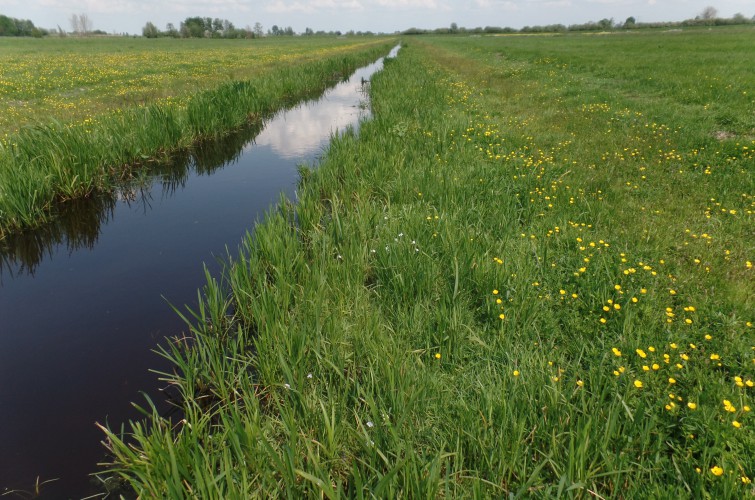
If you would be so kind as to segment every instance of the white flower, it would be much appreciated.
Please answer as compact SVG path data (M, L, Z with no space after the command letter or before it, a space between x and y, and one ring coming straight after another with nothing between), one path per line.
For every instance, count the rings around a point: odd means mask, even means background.
M285 382L284 387L289 390L291 389L291 388L290 384L286 383Z
M312 379L313 378L313 374L312 373L308 373L307 377L308 379Z
M370 428L374 427L374 423L371 421L367 421L366 424L368 428Z

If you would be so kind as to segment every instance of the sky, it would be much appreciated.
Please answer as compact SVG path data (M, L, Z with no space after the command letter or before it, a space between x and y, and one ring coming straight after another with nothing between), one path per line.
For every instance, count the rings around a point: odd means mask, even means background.
M560 23L566 25L611 18L620 23L632 15L638 22L677 21L696 17L707 5L716 8L720 17L730 17L739 12L749 18L755 15L755 3L751 0L0 0L0 14L21 19L30 19L37 27L71 29L69 20L72 14L87 14L94 28L111 33L141 34L142 27L149 21L163 30L168 22L178 27L184 18L196 16L227 19L240 28L260 23L267 32L274 24L282 28L290 26L298 33L310 28L316 31L366 31L392 33L413 27L427 29L450 26L452 22L466 28L492 26L517 28Z

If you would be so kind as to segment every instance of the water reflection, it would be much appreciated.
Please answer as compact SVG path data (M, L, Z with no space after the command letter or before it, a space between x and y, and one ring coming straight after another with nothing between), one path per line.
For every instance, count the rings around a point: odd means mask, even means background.
M211 175L218 169L235 164L247 146L262 129L262 124L254 124L243 128L221 138L209 139L199 142L190 149L178 151L168 159L158 163L150 164L149 169L134 173L134 177L123 182L114 193L101 194L90 198L70 201L61 206L57 216L53 221L34 230L12 234L0 241L0 279L25 274L33 275L40 264L60 251L69 254L77 251L91 249L97 244L102 227L111 221L117 203L121 202L130 207L136 207L147 213L155 200L155 183L161 186L161 199L165 199L184 189L191 176Z
M354 88L342 84L331 91L321 99L315 102L307 102L285 112L280 118L278 126L266 128L254 141L255 146L268 146L280 157L288 159L300 158L308 152L315 151L321 146L323 135L341 129L369 115L369 109L366 95L359 93L364 97L355 102L354 95ZM370 67L360 70L360 75L355 75L351 80L362 92L363 84L360 78L370 74Z

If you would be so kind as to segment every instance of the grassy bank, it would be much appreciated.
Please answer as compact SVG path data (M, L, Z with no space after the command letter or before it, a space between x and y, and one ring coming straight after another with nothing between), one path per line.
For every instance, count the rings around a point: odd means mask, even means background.
M0 237L9 232L40 224L55 216L56 205L67 200L89 196L99 191L107 191L134 167L174 150L185 148L203 137L223 134L304 97L315 95L342 76L386 53L392 43L382 40L342 45L332 42L326 47L299 45L299 51L288 55L279 47L273 52L258 54L251 62L243 63L245 57L251 57L249 44L238 53L229 44L208 53L200 50L187 71L195 67L210 68L216 77L196 82L202 75L171 74L172 67L164 58L178 55L168 50L139 53L146 63L115 82L117 66L112 74L101 75L85 88L98 96L89 101L93 109L86 108L83 113L100 112L82 119L77 112L58 111L52 114L52 120L13 131L0 143ZM156 73L154 65L162 62L166 67L149 95L141 86L130 90L131 81ZM117 87L140 93L141 104L119 103ZM59 77L60 82L37 75L40 82L51 81L57 96L68 88L60 86L69 79ZM31 86L29 101L37 104L45 88L38 83ZM193 84L203 90L190 93L183 88ZM108 58L98 52L89 58ZM183 47L173 40L170 48ZM78 48L70 54L81 56ZM166 96L164 86L173 92ZM231 58L237 66L229 66Z
M753 137L745 124L753 105L738 95L751 89L752 32L734 30L695 34L675 47L673 72L648 48L669 43L668 33L620 38L414 38L371 84L376 119L362 126L359 138L349 135L334 140L320 169L303 171L297 206L284 201L248 239L222 279L209 278L201 308L187 315L188 334L163 349L176 364L177 374L164 374L185 399L181 421L162 419L147 406L148 419L123 436L107 433L115 459L110 468L146 498L275 496L484 497L689 497L738 498L753 494L755 347L753 339ZM729 74L726 81L712 80L716 101L687 102L684 91L705 52L724 46L727 56L706 60L705 75ZM722 130L711 106L737 117L739 125ZM648 66L644 71L611 56L620 49ZM663 72L662 85L646 81ZM632 70L635 84L622 75Z

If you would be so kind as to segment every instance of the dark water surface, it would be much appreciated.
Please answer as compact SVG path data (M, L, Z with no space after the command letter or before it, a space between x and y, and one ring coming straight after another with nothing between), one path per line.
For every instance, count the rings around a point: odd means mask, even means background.
M217 276L227 247L233 254L243 236L279 198L281 192L294 199L298 165L314 163L328 144L331 133L349 126L357 128L360 120L369 116L362 82L383 67L381 59L325 93L322 97L276 115L260 129L243 130L218 142L207 142L152 171L111 199L90 200L75 204L53 225L0 242L0 495L13 489L32 493L36 481L56 480L42 486L42 498L80 498L98 491L90 474L105 457L97 422L117 427L130 418L139 418L130 402L144 403L143 391L160 401L160 383L150 369L168 370L167 363L151 351L166 337L178 335L185 327L167 303L195 305L198 288L205 283L202 262ZM20 491L3 498L29 497Z

